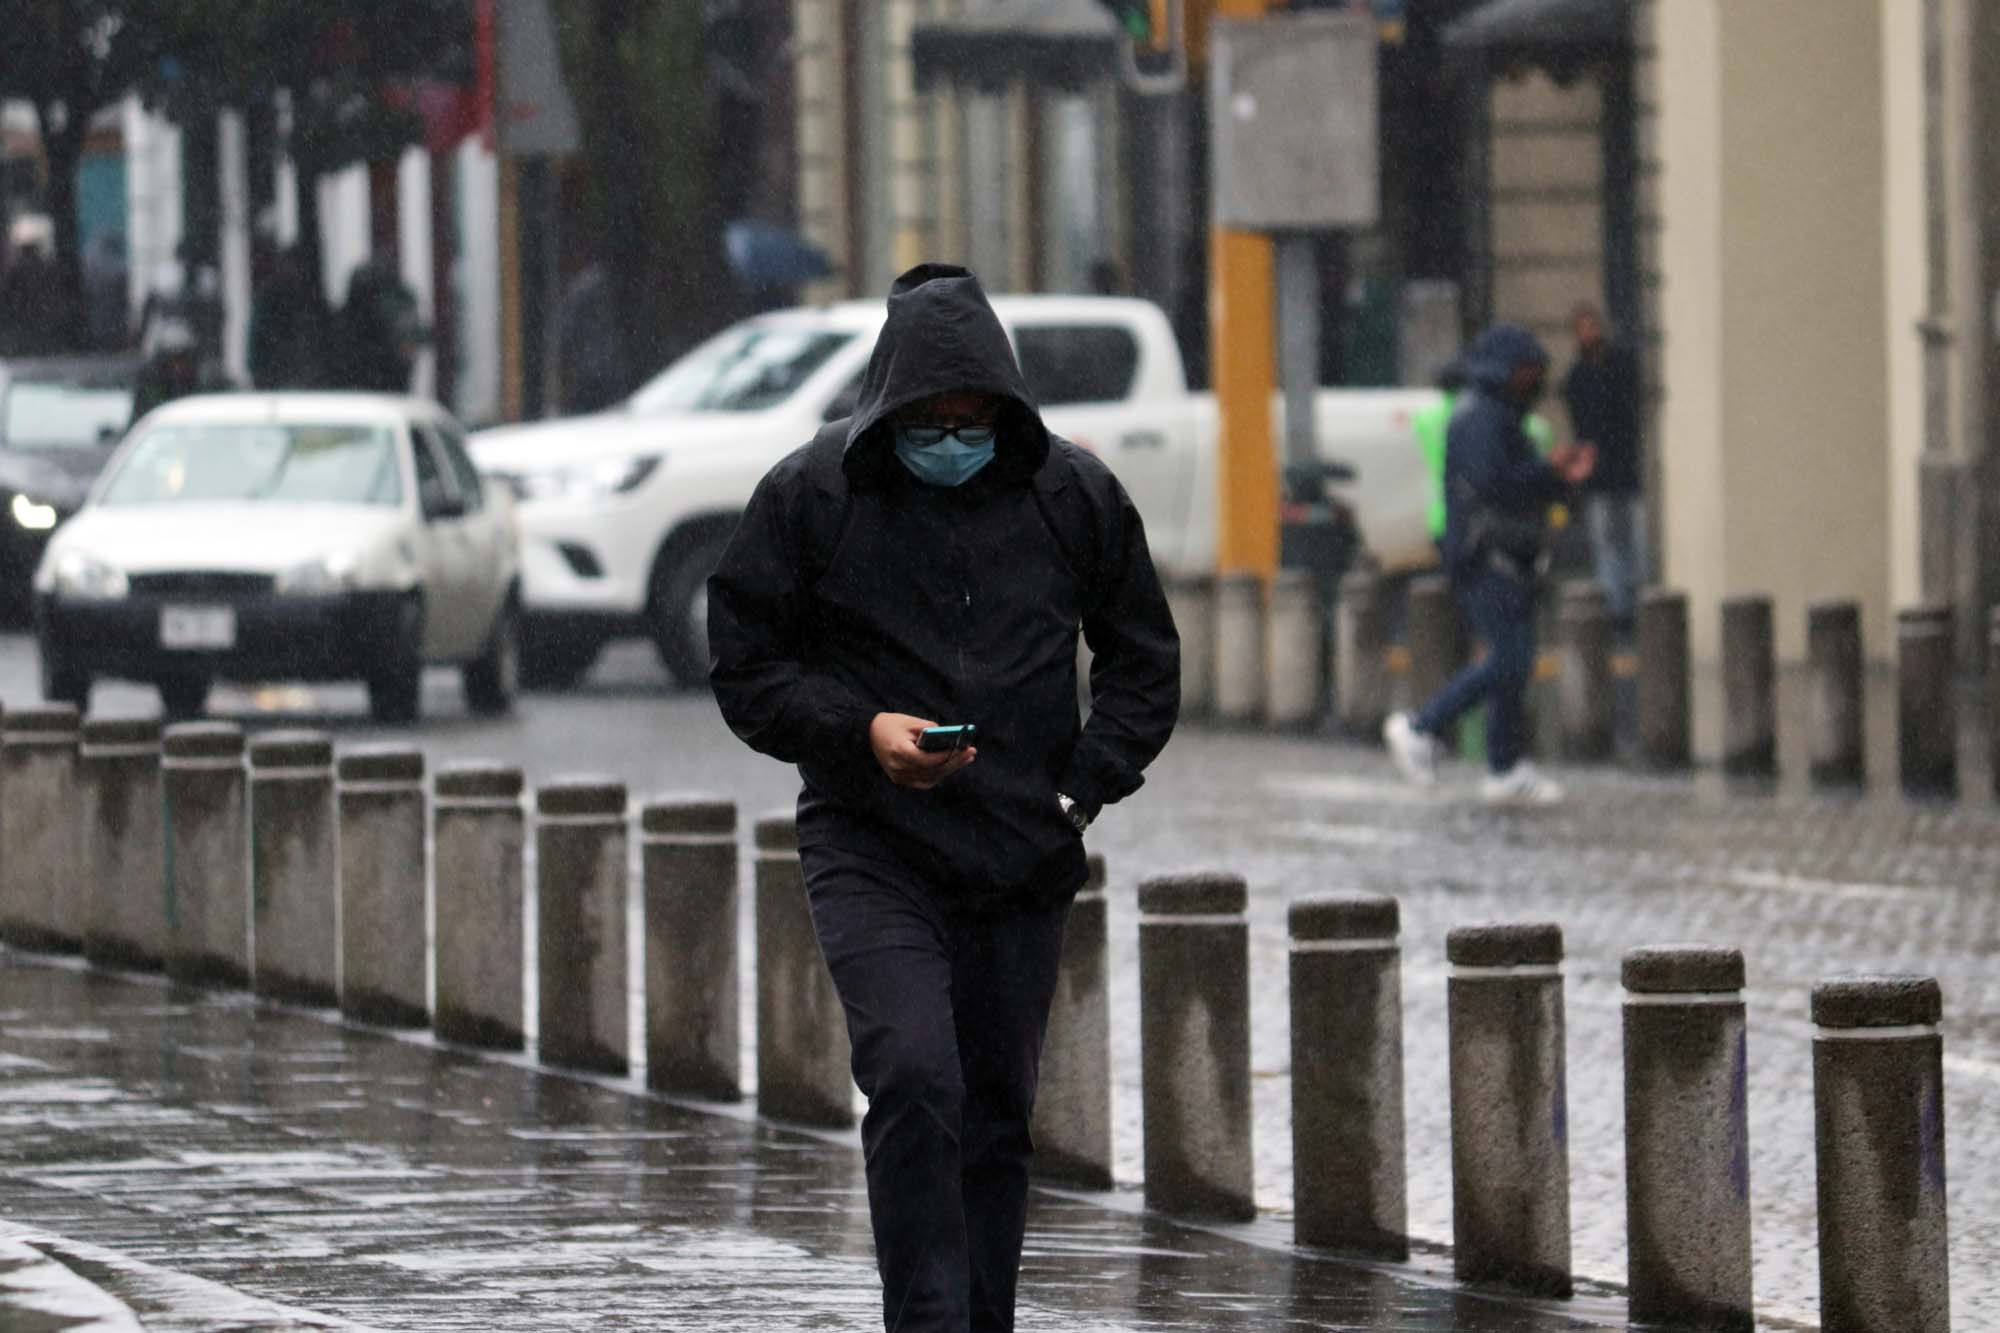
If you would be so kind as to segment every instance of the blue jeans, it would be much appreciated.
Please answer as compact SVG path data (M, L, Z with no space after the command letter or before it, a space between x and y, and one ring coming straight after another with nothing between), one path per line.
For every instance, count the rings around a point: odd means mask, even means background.
M1521 759L1525 695L1532 676L1536 652L1535 595L1532 585L1487 567L1453 575L1453 588L1460 605L1489 650L1486 657L1457 674L1414 720L1416 730L1430 736L1441 736L1464 714L1483 701L1487 704L1486 747L1492 773L1509 771Z
M1634 615L1638 589L1646 584L1646 511L1643 498L1637 494L1625 495L1597 494L1587 497L1586 512L1594 559L1596 580L1607 594L1611 615L1620 623L1630 623Z

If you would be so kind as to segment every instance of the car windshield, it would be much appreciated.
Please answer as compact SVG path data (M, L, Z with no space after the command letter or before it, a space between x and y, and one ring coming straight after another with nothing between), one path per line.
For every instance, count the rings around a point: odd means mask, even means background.
M752 327L728 330L685 355L641 388L631 400L631 409L640 414L666 414L684 412L749 412L767 409L782 403L854 336L850 333L812 329Z
M395 506L402 501L403 490L393 438L388 428L369 425L281 425L263 424L165 425L150 429L132 445L105 486L99 502L106 505L235 502Z
M115 442L130 419L133 395L131 387L85 381L25 380L14 382L5 392L4 405L0 407L0 437L9 449L43 451L101 447Z

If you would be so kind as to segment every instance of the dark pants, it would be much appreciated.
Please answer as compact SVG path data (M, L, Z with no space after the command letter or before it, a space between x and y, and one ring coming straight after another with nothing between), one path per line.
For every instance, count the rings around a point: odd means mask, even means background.
M1532 675L1536 652L1535 595L1531 584L1487 567L1453 578L1453 589L1460 605L1489 651L1484 659L1459 672L1414 720L1415 729L1427 735L1440 736L1466 712L1484 700L1487 705L1486 747L1491 771L1498 774L1509 770L1521 759L1525 697Z
M1032 1150L1029 1128L1041 1046L1060 961L1066 905L1003 917L966 917L945 912L935 891L900 865L824 846L801 849L815 931L845 1010L855 1079L870 1102L862 1127L871 1215L884 1296L885 1327L892 1332L1001 1333L1012 1328Z

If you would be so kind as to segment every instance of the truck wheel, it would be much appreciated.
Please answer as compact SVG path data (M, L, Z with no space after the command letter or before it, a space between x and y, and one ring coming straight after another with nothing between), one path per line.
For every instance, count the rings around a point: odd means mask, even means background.
M521 687L536 692L569 690L580 684L595 664L602 650L603 640L600 635L581 629L543 625L529 619L519 626L519 666Z
M462 680L468 704L473 712L482 716L501 716L511 711L520 684L521 666L519 619L513 602L509 600L497 614L480 658L462 668Z
M717 536L700 541L685 551L673 565L663 568L656 576L649 613L651 631L659 658L683 689L697 689L706 683L709 667L707 580L719 564L728 544L728 536Z
M396 633L385 651L390 660L368 678L367 686L371 716L378 724L404 726L416 724L421 715L424 616L422 602L412 597L402 605Z
M92 682L88 674L77 669L61 649L45 640L39 645L41 693L47 702L70 704L82 712L87 711Z

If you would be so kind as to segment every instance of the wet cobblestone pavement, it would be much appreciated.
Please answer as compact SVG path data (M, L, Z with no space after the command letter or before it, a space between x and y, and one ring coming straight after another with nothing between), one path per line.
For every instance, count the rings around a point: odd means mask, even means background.
M1397 786L1377 749L1325 740L1184 727L1133 801L1109 811L1089 836L1111 865L1113 1084L1118 1179L1132 1187L1141 1173L1135 887L1145 875L1197 866L1232 868L1250 880L1257 1188L1268 1229L1286 1231L1291 1194L1285 907L1299 896L1361 887L1397 895L1403 910L1410 1227L1438 1246L1451 1241L1443 938L1451 926L1492 919L1559 921L1566 929L1572 1198L1577 1271L1604 1282L1623 1282L1625 1261L1619 957L1632 946L1690 940L1742 947L1749 967L1751 1166L1757 1304L1768 1319L1812 1325L1818 1315L1808 993L1815 979L1843 971L1888 970L1934 973L1943 985L1954 1326L2000 1330L2000 824L1970 695L1964 705L1963 799L1955 805L1911 805L1893 795L1893 698L1885 675L1870 680L1870 793L1857 798L1818 798L1804 791L1804 683L1791 671L1781 676L1781 752L1787 777L1774 788L1727 786L1714 775L1651 779L1612 769L1558 770L1573 796L1566 808L1541 814L1490 812L1468 799L1473 772L1460 766L1443 796L1425 799ZM670 696L645 647L618 648L583 692L528 699L513 719L493 724L466 718L450 682L433 680L422 744L435 762L480 756L522 763L533 783L578 770L612 773L639 793L699 789L735 798L747 819L791 803L796 775L743 749L702 696ZM214 706L249 725L326 725L346 743L385 737L368 725L358 689L272 695L220 690ZM0 636L0 697L33 698L33 653ZM1716 680L1696 675L1697 750L1712 756L1720 733ZM99 707L127 714L154 707L150 690L100 689ZM752 984L745 912L745 997Z
M0 1326L10 1330L465 1329L866 1330L881 1325L855 1144L667 1104L616 1086L355 1029L318 1017L0 954ZM1037 1193L1023 1276L1023 1330L1435 1330L1456 1333L1526 1333L1605 1326L1586 1310L1616 1311L1600 1296L1575 1314L1525 1307L1380 1269L1316 1259L1055 1193Z

